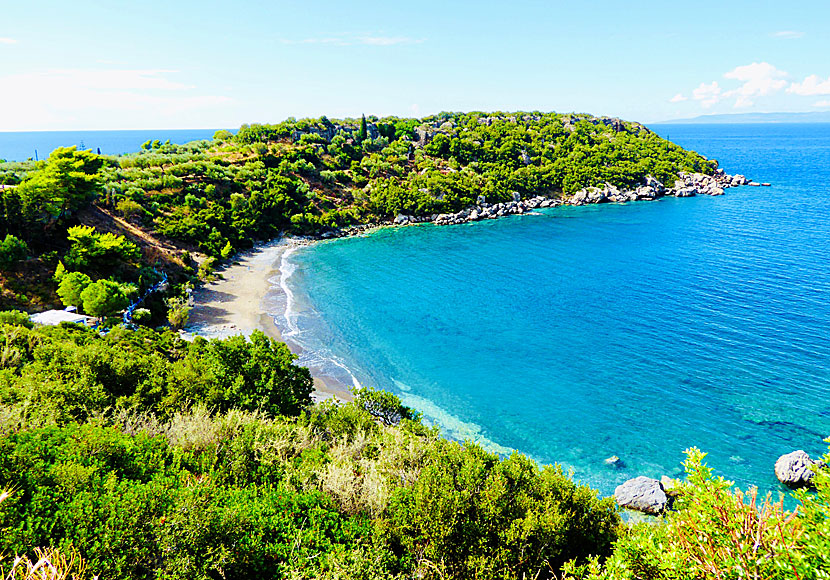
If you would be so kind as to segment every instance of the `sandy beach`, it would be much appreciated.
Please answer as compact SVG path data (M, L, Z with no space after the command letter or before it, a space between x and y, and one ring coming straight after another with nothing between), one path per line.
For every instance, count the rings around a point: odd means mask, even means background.
M255 330L260 330L273 339L284 342L272 317L264 311L263 300L267 293L280 290L269 281L280 275L279 267L282 255L291 245L290 241L276 240L236 256L231 264L218 271L216 280L194 291L193 296L194 303L185 332L206 338L222 338L240 334L248 336ZM347 401L353 399L350 386L325 375L311 367L315 390L313 398L318 401L334 397ZM297 352L300 347L287 342L292 351Z

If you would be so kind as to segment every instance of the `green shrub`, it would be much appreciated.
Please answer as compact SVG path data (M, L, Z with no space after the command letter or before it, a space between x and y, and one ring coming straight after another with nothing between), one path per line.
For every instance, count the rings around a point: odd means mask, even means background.
M119 213L126 218L131 219L142 217L147 213L140 204L131 199L123 199L117 203L116 208Z
M22 240L8 233L4 239L0 240L0 270L9 270L28 255L29 251L28 245Z
M109 232L103 233L96 232L93 226L76 226L68 229L68 240L71 244L70 249L64 259L66 266L78 269L89 268L104 269L113 267L125 262L129 263L137 261L141 255L138 247L123 236L117 236Z
M0 325L21 326L27 328L31 328L35 325L29 320L29 315L24 312L16 310L9 310L7 311L0 311Z
M824 578L830 571L828 551L830 480L825 470L816 477L818 492L814 495L801 494L802 504L799 512L787 512L783 507L783 495L777 503L768 497L759 499L755 488L746 492L733 488L732 483L712 475L712 470L703 463L705 454L694 448L687 451L686 468L687 479L681 486L674 508L659 525L637 524L622 534L615 545L612 557L602 566L597 561L583 567L569 566L568 573L581 578L614 580L635 578L693 580L712 578Z
M595 491L583 486L578 486L557 467L546 467L540 470L529 458L516 454L503 461L473 445L441 442L434 450L414 486L398 490L390 505L391 519L390 532L394 542L406 548L409 553L420 555L420 576L428 578L524 578L548 577L571 559L584 561L590 556L604 557L610 554L620 520L612 498L599 499Z
M187 298L181 297L172 297L166 301L167 307L168 307L167 318L169 323L173 329L180 329L187 325L189 319L190 307Z

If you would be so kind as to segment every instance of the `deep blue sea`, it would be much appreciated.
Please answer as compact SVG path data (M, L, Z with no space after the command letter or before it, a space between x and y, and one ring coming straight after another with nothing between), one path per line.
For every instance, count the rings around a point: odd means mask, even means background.
M26 132L0 132L0 158L9 161L21 161L31 158L46 159L55 148L73 146L94 151L100 149L102 154L113 155L136 152L145 141L159 139L162 143L169 139L171 143L182 144L197 140L212 139L215 129L186 129L184 130L135 130L113 131L48 131Z
M287 335L305 349L301 359L348 379L347 369L363 384L390 389L451 437L472 440L503 454L514 448L543 463L560 463L579 479L609 495L620 482L635 476L681 476L684 449L695 445L709 453L708 464L743 487L753 483L763 490L781 490L772 470L778 455L800 448L816 455L828 450L822 441L830 432L830 124L826 125L662 125L657 130L683 146L719 160L726 171L773 183L772 188L730 188L724 196L544 210L528 215L451 227L424 226L381 230L369 236L332 241L297 250L284 258L283 281L289 292L289 321L277 318ZM621 457L626 466L620 470L603 463L611 454Z

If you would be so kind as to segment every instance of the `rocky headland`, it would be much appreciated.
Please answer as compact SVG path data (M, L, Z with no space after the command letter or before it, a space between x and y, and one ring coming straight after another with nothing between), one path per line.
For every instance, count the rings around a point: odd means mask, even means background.
M432 214L420 216L400 213L391 221L371 223L326 231L315 237L319 239L328 239L358 235L375 228L386 226L405 226L427 223L438 225L455 225L488 219L494 219L510 215L521 215L537 209L565 205L580 206L605 203L624 203L638 201L652 201L665 197L691 197L699 195L719 196L724 194L726 189L742 186L770 186L770 183L757 183L740 174L731 175L718 168L713 175L681 172L671 188L651 176L647 176L641 185L633 189L620 189L607 183L601 187L590 187L584 188L569 196L553 197L539 195L523 199L518 192L512 192L512 201L488 203L483 195L478 197L476 204L455 213Z

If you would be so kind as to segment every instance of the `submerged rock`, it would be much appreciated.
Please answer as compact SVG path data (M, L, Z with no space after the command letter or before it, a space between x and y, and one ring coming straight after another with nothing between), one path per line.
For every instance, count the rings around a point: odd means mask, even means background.
M615 489L614 497L621 507L634 510L653 515L659 515L667 509L670 500L664 490L660 481L644 476L640 476L626 481Z
M820 461L812 460L806 452L802 450L797 450L779 457L775 464L775 474L779 481L785 485L795 488L811 486L814 475L813 466L820 466L824 464Z

